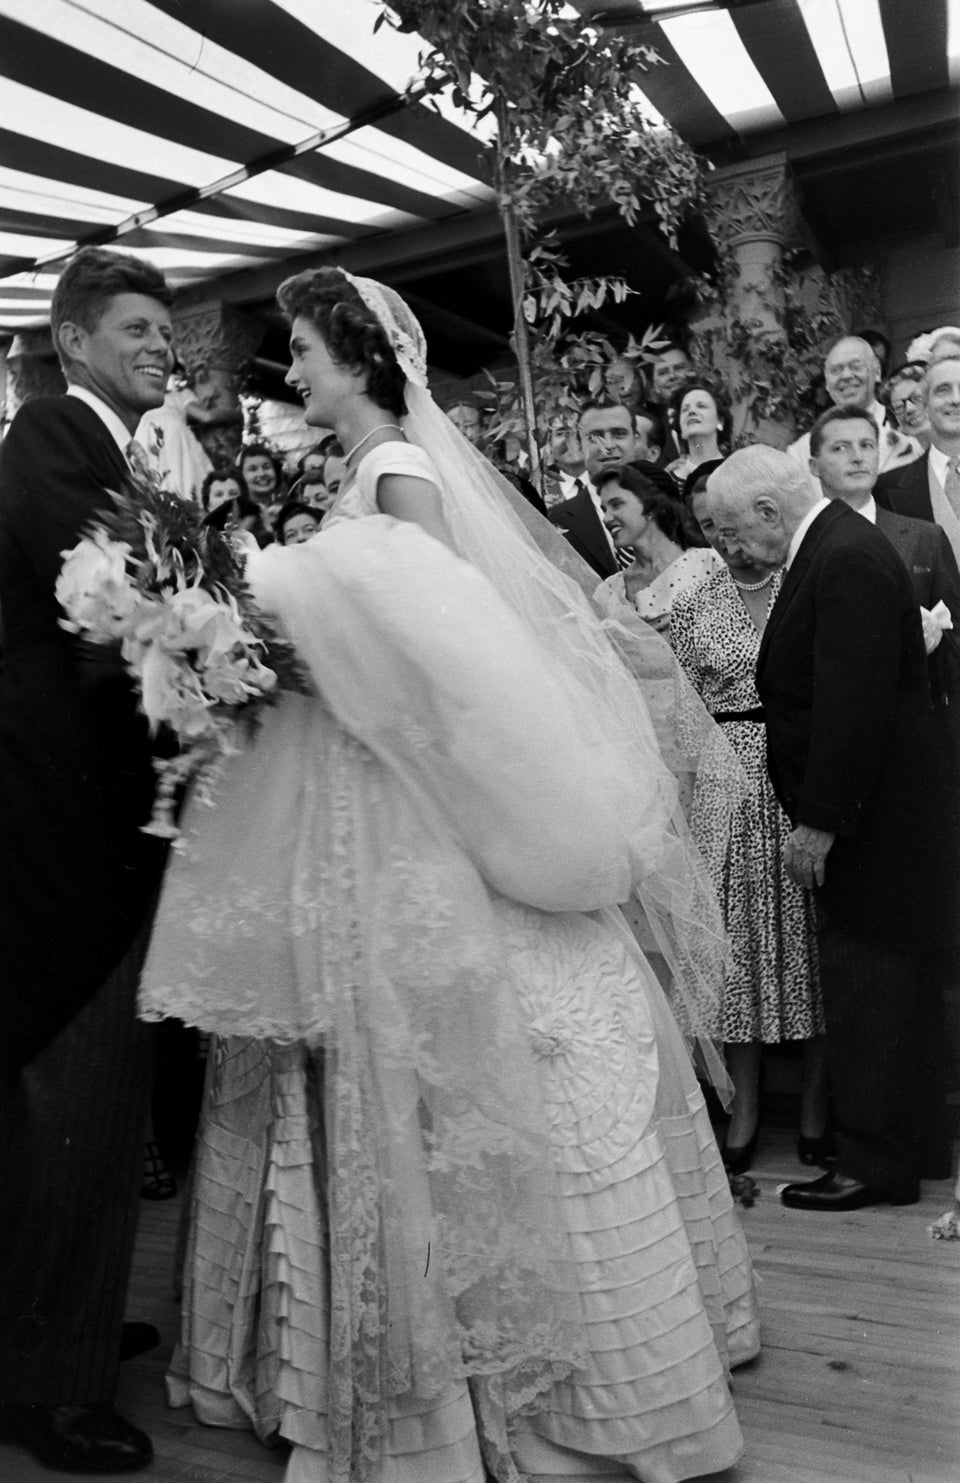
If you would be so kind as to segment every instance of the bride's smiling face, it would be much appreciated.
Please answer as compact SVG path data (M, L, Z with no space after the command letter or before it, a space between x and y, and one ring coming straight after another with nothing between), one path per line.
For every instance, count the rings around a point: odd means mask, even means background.
M307 318L299 317L292 323L290 343L292 365L285 378L286 383L302 397L305 410L305 421L310 425L328 427L335 424L337 411L342 408L344 400L364 391L364 378L362 373L339 364L334 360L321 334Z

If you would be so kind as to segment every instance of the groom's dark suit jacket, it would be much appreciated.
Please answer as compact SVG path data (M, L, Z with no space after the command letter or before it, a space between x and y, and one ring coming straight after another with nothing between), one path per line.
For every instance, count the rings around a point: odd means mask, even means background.
M931 704L917 598L904 564L885 537L838 500L823 510L806 533L770 616L758 656L757 687L766 712L769 769L775 790L791 821L835 833L820 898L828 913L852 934L902 947L927 942L942 927L951 857L940 824L944 755Z
M138 827L149 818L154 780L147 728L123 670L107 651L85 658L75 638L64 631L54 589L64 551L74 546L91 519L109 505L108 490L118 488L125 472L124 458L98 415L80 399L68 396L30 401L16 416L0 450L0 607L3 617L4 662L0 686L0 1066L12 1068L29 1060L77 1013L122 958L142 923L162 871L163 847Z

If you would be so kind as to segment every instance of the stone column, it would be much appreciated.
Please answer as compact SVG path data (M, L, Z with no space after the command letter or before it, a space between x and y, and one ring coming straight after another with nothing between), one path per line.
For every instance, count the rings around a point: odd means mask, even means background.
M726 289L723 310L727 341L728 381L733 401L734 438L784 447L794 434L792 425L756 414L750 404L768 366L776 366L788 344L783 322L784 298L781 277L783 248L797 236L798 220L796 202L784 155L775 155L718 170L709 178L710 224L718 248L726 263Z
M23 403L37 396L62 394L67 386L60 367L48 328L20 332L14 336L6 355L6 385L5 408L7 426Z
M234 461L240 448L242 425L239 392L243 376L265 333L264 326L257 320L237 310L230 304L215 302L181 310L174 308L174 346L200 400L217 415L212 421L196 429L197 435L214 464Z

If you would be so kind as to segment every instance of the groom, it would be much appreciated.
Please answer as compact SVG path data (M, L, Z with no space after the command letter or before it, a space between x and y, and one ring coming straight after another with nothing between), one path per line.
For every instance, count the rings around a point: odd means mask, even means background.
M149 734L118 656L65 633L54 591L64 552L71 548L129 473L133 434L143 413L161 405L172 360L171 293L159 272L133 257L87 247L69 260L52 298L52 332L69 387L65 396L32 400L18 412L0 451L0 588L5 666L0 676L0 1174L5 1210L0 1226L0 1440L23 1444L45 1464L64 1471L115 1472L146 1466L153 1452L148 1438L118 1415L112 1406L142 1169L151 1042L135 1016L137 977L164 858L161 842L140 832L151 813L154 782Z

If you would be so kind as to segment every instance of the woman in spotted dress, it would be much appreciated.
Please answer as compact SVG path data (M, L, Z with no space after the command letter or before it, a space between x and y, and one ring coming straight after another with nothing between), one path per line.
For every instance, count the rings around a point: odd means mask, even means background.
M756 1146L759 1117L759 1077L763 1045L794 1039L805 1042L799 1154L803 1163L818 1163L827 1153L824 1024L819 985L813 898L789 879L783 863L782 846L790 825L775 797L767 772L763 718L754 684L754 670L762 634L783 575L754 568L719 535L711 518L705 478L692 492L692 511L703 533L724 564L703 582L676 597L671 612L670 638L678 659L743 766L751 785L730 826L704 769L693 802L691 826L712 872L733 949L721 1002L722 1032L729 1069L736 1089L725 1152L728 1173L740 1173L750 1167Z

